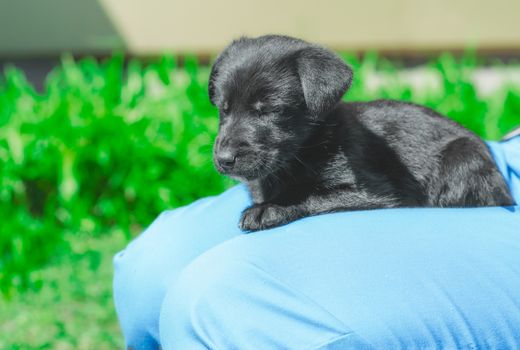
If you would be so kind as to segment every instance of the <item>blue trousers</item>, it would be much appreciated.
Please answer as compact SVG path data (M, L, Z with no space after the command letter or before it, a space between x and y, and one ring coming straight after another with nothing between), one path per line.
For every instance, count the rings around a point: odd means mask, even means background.
M424 208L345 212L306 218L282 227L244 235L237 227L240 213L251 202L244 186L237 186L216 197L206 198L185 207L163 213L149 228L115 256L114 298L119 320L128 346L137 349L249 349L520 349L520 206L452 209ZM520 137L506 142L489 144L498 165L513 193L516 201L520 204Z

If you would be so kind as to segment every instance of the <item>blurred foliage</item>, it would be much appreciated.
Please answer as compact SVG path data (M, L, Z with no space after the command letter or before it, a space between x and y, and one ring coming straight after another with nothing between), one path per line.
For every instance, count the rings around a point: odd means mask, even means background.
M125 61L122 56L116 55L103 62L88 58L77 61L67 56L49 75L42 93L37 93L19 69L9 67L0 78L0 210L2 214L0 230L0 292L9 298L18 290L41 287L41 280L33 278L31 272L46 263L59 247L70 249L64 242L64 232L88 232L94 235L120 230L129 236L149 223L161 211L188 203L200 197L220 192L232 183L213 171L211 159L212 144L217 128L216 110L209 102L207 94L209 67L198 64L194 58L187 58L182 67L177 66L172 56L165 56L155 62L145 65L138 60ZM412 101L429 106L447 115L488 139L497 139L520 122L520 87L506 84L489 95L481 96L471 78L477 65L472 55L458 60L447 54L425 66L426 73L437 78L430 86L418 87L403 79L400 67L379 58L374 53L363 57L343 56L354 67L355 79L345 100L369 100L379 98L389 98ZM381 84L371 84L375 77L384 77Z
M92 58L76 62L68 56L48 77L43 94L36 93L21 71L8 67L0 84L0 211L2 215L0 242L0 288L5 295L16 289L24 289L32 284L28 272L44 263L60 243L64 230L100 233L116 228L129 232L138 230L163 210L185 204L205 195L221 192L229 182L213 170L211 160L212 140L217 128L216 112L208 100L206 90L208 68L197 64L194 59L188 59L182 68L177 68L173 59L169 56L145 67L137 60L131 60L125 68L123 56L115 56L101 64Z
M32 280L45 281L38 290L28 290L23 293L16 293L8 300L0 298L0 349L11 350L28 350L37 349L60 350L97 350L124 349L124 343L114 309L112 295L112 256L124 246L127 239L123 232L117 230L97 237L86 233L66 233L63 238L68 244L68 252L53 257L44 268L31 272Z

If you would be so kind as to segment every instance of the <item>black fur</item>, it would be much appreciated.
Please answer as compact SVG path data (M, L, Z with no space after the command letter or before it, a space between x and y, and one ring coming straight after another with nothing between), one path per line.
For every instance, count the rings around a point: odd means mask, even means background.
M349 103L339 102L352 81L352 71L339 57L327 49L293 38L271 35L253 39L243 38L235 41L223 51L214 64L209 81L209 97L220 110L220 127L214 150L215 165L219 171L242 181L248 185L255 204L244 211L239 225L243 230L252 231L278 226L306 216L338 211L398 207L447 207L512 205L512 197L485 144L475 134L430 109L409 103L385 100Z

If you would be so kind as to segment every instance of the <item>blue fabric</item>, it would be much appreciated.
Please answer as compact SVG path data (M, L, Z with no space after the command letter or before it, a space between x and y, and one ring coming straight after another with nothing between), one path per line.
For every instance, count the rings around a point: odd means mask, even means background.
M114 297L119 319L128 345L134 349L154 349L161 345L163 349L438 349L520 349L520 206L508 207L449 209L393 209L337 213L302 219L286 226L245 235L236 228L240 213L250 202L244 186L237 186L216 197L202 199L186 207L164 213L144 232L115 257ZM505 143L488 144L518 203L520 203L520 136Z

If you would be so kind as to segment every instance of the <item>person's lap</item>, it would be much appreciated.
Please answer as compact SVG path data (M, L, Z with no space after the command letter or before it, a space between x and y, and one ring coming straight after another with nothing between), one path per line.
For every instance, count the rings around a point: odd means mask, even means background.
M247 349L306 348L310 349L355 348L456 348L485 346L497 348L513 348L520 345L520 271L519 208L437 209L396 209L341 213L304 219L281 228L244 235L237 228L238 217L249 201L245 189L239 185L220 196L197 202L188 207L164 214L143 234L116 257L115 296L118 313L128 344L135 348L153 348L159 343L166 349L232 348Z

